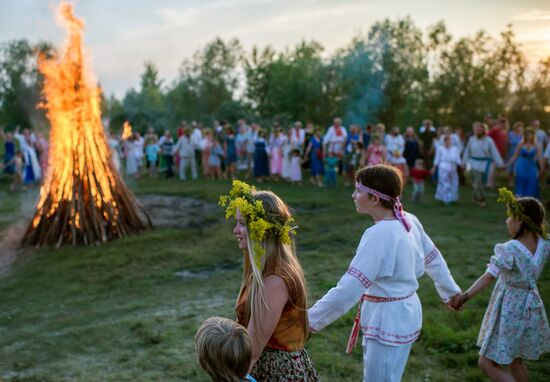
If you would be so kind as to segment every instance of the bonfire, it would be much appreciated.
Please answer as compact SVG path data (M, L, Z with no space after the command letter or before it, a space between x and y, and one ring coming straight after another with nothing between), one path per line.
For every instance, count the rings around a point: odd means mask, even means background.
M52 58L39 57L39 70L44 75L43 103L51 126L48 171L41 189L34 216L23 238L23 244L38 246L59 246L64 244L81 245L94 245L125 236L151 228L151 220L126 186L115 168L101 119L100 102L100 89L87 71L81 35L85 23L73 15L72 5L62 3L59 10L68 33L68 41L61 56Z

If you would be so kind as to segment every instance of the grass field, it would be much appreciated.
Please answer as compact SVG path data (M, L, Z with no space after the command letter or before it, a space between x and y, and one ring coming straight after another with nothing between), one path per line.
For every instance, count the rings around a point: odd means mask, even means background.
M0 278L0 381L208 381L196 363L193 345L194 332L202 320L214 314L233 318L233 305L239 288L241 255L231 232L233 225L223 220L223 211L218 214L204 217L208 224L184 230L165 228L92 248L24 249L8 274ZM372 224L369 218L355 214L351 198L352 188L321 189L309 186L297 187L281 184L263 185L281 195L294 210L299 227L297 239L298 252L309 286L311 304L336 283L349 264L363 230ZM486 291L459 313L451 313L442 306L430 278L423 276L419 292L423 307L424 323L420 340L414 344L404 377L404 381L477 381L485 379L477 366L476 337L491 291ZM423 202L419 204L405 203L405 207L419 217L425 228L444 255L456 280L465 289L484 271L495 243L507 240L504 209L495 202L496 194L491 195L487 209L479 209L470 204L470 190L462 187L460 204L453 206L444 206L432 200L433 188L429 187ZM361 349L357 348L352 356L344 355L344 349L355 313L351 312L309 340L307 348L324 381L360 381L362 374ZM128 183L137 194L155 193L188 196L216 203L219 194L229 191L230 181L206 181L186 182L145 179ZM0 178L0 228L4 233L17 217L19 209L32 207L33 191L15 195L8 193L9 180ZM532 381L550 381L550 354L528 365ZM550 307L550 270L547 266L539 282L541 296ZM175 273L186 270L187 277L179 277Z

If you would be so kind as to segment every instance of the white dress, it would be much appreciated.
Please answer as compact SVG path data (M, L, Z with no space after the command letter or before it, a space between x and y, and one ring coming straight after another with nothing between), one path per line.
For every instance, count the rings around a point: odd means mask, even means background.
M435 157L434 164L438 169L438 180L435 199L447 203L456 202L459 198L459 180L457 167L461 162L458 148L454 146L447 147L443 145L438 147Z

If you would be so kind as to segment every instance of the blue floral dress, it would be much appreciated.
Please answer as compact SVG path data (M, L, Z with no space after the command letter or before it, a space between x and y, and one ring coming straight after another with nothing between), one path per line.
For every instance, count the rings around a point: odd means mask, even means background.
M516 358L531 360L538 359L540 355L550 351L550 329L544 306L538 291L536 282L540 275L550 252L550 241L539 238L537 249L533 255L520 241L512 240L495 246L494 253L488 265L487 272L498 278L482 323L477 343L481 347L480 354L500 364L508 365Z

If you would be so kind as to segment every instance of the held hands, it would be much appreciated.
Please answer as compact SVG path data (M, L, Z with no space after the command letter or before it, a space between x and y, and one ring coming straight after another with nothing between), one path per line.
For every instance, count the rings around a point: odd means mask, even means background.
M469 299L469 297L468 292L464 292L456 295L451 298L447 303L447 308L452 311L456 311L461 310L463 309L465 304Z

